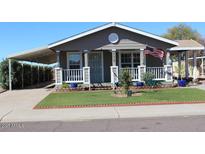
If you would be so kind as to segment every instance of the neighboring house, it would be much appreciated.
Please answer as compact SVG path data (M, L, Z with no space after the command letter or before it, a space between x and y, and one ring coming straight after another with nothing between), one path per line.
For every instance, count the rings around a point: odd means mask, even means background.
M60 85L64 82L69 83L82 83L86 85L89 85L93 83L114 83L118 81L119 73L125 68L129 70L133 81L142 81L142 78L145 72L150 72L154 74L156 80L172 81L172 67L170 61L170 55L171 49L180 45L180 42L171 40L149 33L116 23L111 23L104 25L79 34L56 42L44 47L35 49L8 57L10 59L29 61L46 64L57 63L57 67L55 69L55 75L56 85ZM164 52L162 59L159 58L150 54L145 54L148 48L157 49ZM185 51L184 47L176 49L176 47L173 52ZM202 48L196 48L198 50L202 50ZM195 46L192 48L195 50Z
M198 41L190 40L176 40L179 44L179 45L170 49L171 52L174 56L174 54L178 56L178 60L174 62L173 63L173 76L177 77L178 76L187 77L200 78L204 78L205 76L205 57L203 56L199 56L204 54L204 46L197 42ZM181 70L180 72L178 71Z

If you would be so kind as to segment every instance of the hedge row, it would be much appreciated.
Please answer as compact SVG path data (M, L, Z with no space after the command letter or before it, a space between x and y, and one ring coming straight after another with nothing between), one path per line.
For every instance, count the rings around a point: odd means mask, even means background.
M50 81L52 80L52 69L53 68L44 66L39 66L39 72L38 70L38 66L34 65L32 66L28 64L23 64L23 68L22 65L22 64L17 61L13 60L11 61L12 73L11 71L12 80L12 88L15 89L19 89L34 85L36 85L43 82ZM4 89L8 89L9 87L9 65L8 58L0 63L0 71L1 76L2 76L0 80L1 80L2 86Z

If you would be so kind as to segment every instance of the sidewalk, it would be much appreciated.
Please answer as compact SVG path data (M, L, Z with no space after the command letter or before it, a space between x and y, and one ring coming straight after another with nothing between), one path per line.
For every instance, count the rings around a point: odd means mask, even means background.
M83 120L102 119L126 118L150 117L159 117L180 116L202 115L205 115L205 104L193 104L191 105L168 105L150 106L146 106L118 107L96 108L88 108L66 109L61 109L29 110L27 109L15 110L4 117L2 121L4 122L8 122L35 121L79 121Z
M48 95L51 91L44 89L35 89L31 90L10 91L0 94L0 122L12 122L35 121L76 121L98 119L106 119L123 118L158 117L181 116L201 115L205 115L205 104L191 104L169 105L165 105L143 106L139 106L117 107L110 107L88 108L81 108L59 109L49 109L33 110L32 108L42 99Z

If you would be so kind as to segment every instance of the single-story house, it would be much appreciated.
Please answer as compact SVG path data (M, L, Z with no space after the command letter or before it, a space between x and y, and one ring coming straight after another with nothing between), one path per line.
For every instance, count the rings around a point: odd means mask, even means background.
M204 50L204 46L200 45L200 48L192 44L188 48L179 41L170 40L156 35L133 28L117 23L109 23L104 25L70 37L50 44L44 47L38 48L21 53L9 56L8 59L13 59L48 64L57 63L57 67L55 67L55 81L56 85L62 85L62 83L81 83L89 86L94 83L117 83L120 72L124 69L128 69L132 77L132 81L142 81L143 76L146 72L150 72L154 74L156 80L172 81L172 66L170 62L170 53L175 52L179 53L189 50L195 51L200 50ZM11 88L11 79L10 77L10 90Z

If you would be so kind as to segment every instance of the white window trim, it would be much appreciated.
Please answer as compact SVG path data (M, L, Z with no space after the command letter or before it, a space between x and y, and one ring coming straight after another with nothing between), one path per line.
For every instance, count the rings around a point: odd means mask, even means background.
M83 66L82 63L82 52L68 52L67 51L66 56L67 60L66 58L67 64L67 69L71 68L70 67L69 59L69 55L74 54L80 54L80 68L81 70Z
M133 55L133 53L139 53L140 55L140 51L136 50L138 51L119 51L119 57L118 55L119 59L119 67L122 68L121 55L121 54L126 53L132 54L131 55L131 68L134 68ZM140 65L140 62L139 63Z

